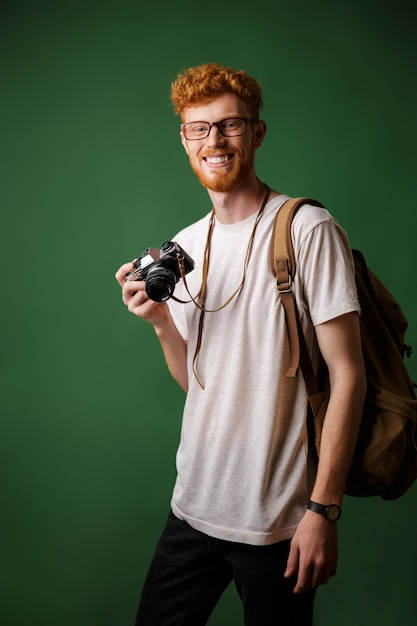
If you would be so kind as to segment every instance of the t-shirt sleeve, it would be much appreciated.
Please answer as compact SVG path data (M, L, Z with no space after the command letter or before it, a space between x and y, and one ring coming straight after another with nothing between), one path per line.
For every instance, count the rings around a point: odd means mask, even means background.
M316 215L321 216L317 223L305 221L295 236L298 240L298 250L297 269L299 294L303 305L309 312L310 317L314 326L321 324L344 314L354 311L360 312L360 305L358 300L355 279L354 261L346 232L340 226L325 210L320 209Z

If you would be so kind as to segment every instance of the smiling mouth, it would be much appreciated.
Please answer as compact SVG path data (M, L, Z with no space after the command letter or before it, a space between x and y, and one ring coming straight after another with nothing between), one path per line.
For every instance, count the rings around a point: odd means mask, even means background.
M227 162L233 158L233 154L223 154L225 155L212 156L208 157L204 157L204 159L208 164L215 165L222 164Z

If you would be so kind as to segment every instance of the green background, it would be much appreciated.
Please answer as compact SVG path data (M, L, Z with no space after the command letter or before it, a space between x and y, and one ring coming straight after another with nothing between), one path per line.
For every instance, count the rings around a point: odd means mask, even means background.
M195 180L181 146L169 99L170 83L179 70L208 60L244 68L263 84L268 135L257 157L259 177L283 192L320 198L348 231L352 245L365 251L368 262L397 296L411 324L406 339L417 347L417 315L413 289L416 263L415 159L417 102L415 85L416 47L412 3L363 0L273 2L269 0L198 3L194 1L34 2L4 1L1 20L2 274L1 374L2 400L0 472L2 503L0 545L1 590L0 621L6 626L131 626L139 593L153 548L167 514L173 481L183 395L168 375L152 328L129 314L121 302L114 271L149 245L158 245L210 209L205 190ZM340 572L318 595L316 617L317 626L407 626L415 623L417 486L397 502L346 498L340 530ZM239 601L230 587L210 621L210 626L239 626L242 622ZM417 380L416 356L409 363L413 379Z

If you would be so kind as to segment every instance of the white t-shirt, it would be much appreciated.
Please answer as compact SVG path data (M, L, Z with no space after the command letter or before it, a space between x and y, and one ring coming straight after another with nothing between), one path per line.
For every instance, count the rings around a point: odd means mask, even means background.
M205 389L200 388L192 369L200 312L192 302L184 304L169 300L170 310L179 331L188 342L189 389L185 403L179 448L177 454L177 476L171 503L174 514L202 532L217 538L256 545L266 545L292 537L305 510L311 492L313 476L309 470L306 424L307 396L301 371L295 379L286 378L289 356L285 319L270 262L271 239L276 211L289 196L280 195L267 203L256 231L244 286L239 295L220 311L205 314L201 348L195 367ZM293 221L293 238L297 267L294 288L302 323L313 358L316 351L313 327L348 312L359 311L351 252L345 232L325 209L304 204ZM236 224L225 225L216 221L212 237L205 309L214 309L225 303L241 283L247 246L256 215ZM209 214L178 234L175 239L195 261L195 269L185 277L190 292L194 297L200 289L202 264L209 219ZM190 300L180 280L173 295L183 300Z

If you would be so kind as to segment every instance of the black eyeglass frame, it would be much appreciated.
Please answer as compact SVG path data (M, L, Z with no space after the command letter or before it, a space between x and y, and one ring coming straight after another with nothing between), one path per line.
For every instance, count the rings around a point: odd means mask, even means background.
M210 134L212 127L216 126L222 136L229 137L241 136L245 134L247 130L248 123L256 123L261 120L254 118L232 117L234 118L226 118L219 121L211 123L209 122L197 120L198 121L185 123L180 124L180 130L184 136L187 141L196 141L206 139ZM239 120L245 122L243 131L236 134L230 135L225 135L220 126L220 125L230 120ZM187 125L192 124L200 124L208 124L209 127L206 135L199 137L192 138L188 138L184 129Z

